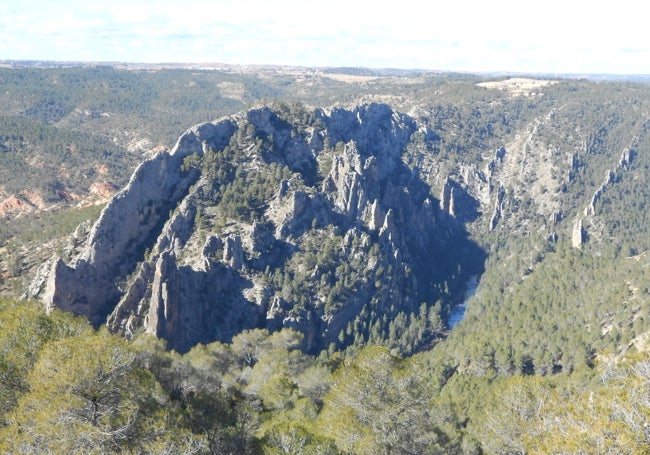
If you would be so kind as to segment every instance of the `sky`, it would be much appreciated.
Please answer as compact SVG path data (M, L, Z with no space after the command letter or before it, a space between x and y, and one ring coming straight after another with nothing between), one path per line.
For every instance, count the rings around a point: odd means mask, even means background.
M0 60L37 60L98 62L258 64L327 67L349 66L354 67L418 69L477 72L650 74L650 27L643 3L636 0L544 0L540 1L510 0L394 0L390 1L336 0L3 0L0 4Z

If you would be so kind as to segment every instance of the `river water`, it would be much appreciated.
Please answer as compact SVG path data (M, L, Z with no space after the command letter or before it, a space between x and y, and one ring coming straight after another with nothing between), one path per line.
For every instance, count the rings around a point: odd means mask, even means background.
M452 328L460 322L464 317L465 312L468 300L474 295L478 286L478 275L472 275L469 279L467 283L463 301L456 305L451 308L449 317L448 322L450 328Z

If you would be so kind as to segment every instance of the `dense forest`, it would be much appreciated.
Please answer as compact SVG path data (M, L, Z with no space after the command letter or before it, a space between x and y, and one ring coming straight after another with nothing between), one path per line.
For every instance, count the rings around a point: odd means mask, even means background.
M0 453L354 453L364 454L431 453L647 453L650 448L650 289L647 210L650 157L650 86L638 83L556 79L529 85L488 85L510 79L468 75L363 71L352 69L311 70L205 71L184 70L128 71L107 67L0 69L0 200L15 197L30 204L31 211L3 213L0 234ZM71 259L107 200L89 197L92 184L111 183L114 192L125 184L137 164L157 149L170 148L187 127L265 103L300 136L321 125L310 106L351 106L382 101L419 122L402 153L401 160L480 250L476 292L467 299L463 320L451 327L449 314L462 299L466 273L436 263L456 254L452 247L420 263L444 271L448 289L435 289L438 306L418 303L407 311L394 307L374 326L360 318L337 333L338 342L318 352L305 352L303 334L291 329L246 329L228 341L200 343L181 354L142 330L125 338L58 309L47 312L39 302L19 299L39 266L52 255ZM295 171L277 156L273 140L251 129L225 148L186 158L183 172L200 171L205 184L194 221L196 239L223 232L239 222L268 223L261 209L284 181L297 181ZM387 265L367 276L361 257L342 255L353 236L315 219L284 268L264 270L265 278L300 312L314 295L324 294L326 308L341 309L364 281L381 290L391 278ZM326 143L311 181L301 180L301 191L320 187L345 144ZM265 173L244 172L262 155L272 163ZM353 248L378 257L359 235Z

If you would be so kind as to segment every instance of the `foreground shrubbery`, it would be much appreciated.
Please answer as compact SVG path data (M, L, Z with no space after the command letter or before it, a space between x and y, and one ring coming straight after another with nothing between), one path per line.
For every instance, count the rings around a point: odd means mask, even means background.
M648 444L647 426L650 421L650 360L646 354L602 357L594 368L584 367L553 377L477 375L454 370L455 366L435 359L435 353L425 353L403 360L380 347L365 347L352 358L343 359L338 353L321 359L299 352L300 334L287 330L271 334L262 330L244 331L229 344L199 345L183 356L165 350L159 341L144 334L133 342L91 328L84 320L54 311L49 317L34 303L3 301L0 307L0 453L364 453L605 453L643 453Z

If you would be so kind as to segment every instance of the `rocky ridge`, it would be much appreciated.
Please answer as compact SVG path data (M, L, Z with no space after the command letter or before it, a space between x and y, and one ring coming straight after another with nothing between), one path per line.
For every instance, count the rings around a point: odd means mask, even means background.
M69 264L57 257L41 268L27 295L42 299L47 305L87 316L96 325L107 323L111 330L131 336L143 330L167 340L170 347L184 352L198 342L227 341L243 329L291 327L305 333L303 349L314 352L333 346L340 347L370 339L393 340L400 351L415 351L433 338L442 327L431 322L444 318L453 293L462 293L462 283L482 266L482 252L469 240L448 201L436 201L429 186L402 161L402 155L418 125L413 119L376 103L352 109L315 110L262 107L189 129L170 152L162 151L139 166L126 187L114 196L90 231L85 246ZM409 318L423 325L418 335L400 336L408 327Z
M605 157L613 155L603 149L607 135L621 132L616 129L599 131L600 139L574 118L571 110L566 105L553 108L543 115L539 116L503 139L503 144L491 153L484 155L481 163L460 161L451 165L448 173L437 178L444 178L440 195L442 209L467 222L472 233L478 236L485 236L494 231L526 237L535 236L552 242L565 241L580 249L588 240L600 240L609 220L600 217L597 207L605 193L624 178L636 179L634 169L638 146L647 139L648 121L643 118L638 119L632 130L625 130L622 135L629 138L627 145L616 156L616 162L608 164ZM596 161L597 156L602 166L607 166L604 171L590 172L597 184L585 180L588 166L593 166ZM455 213L457 204L465 208L465 214ZM581 187L595 188L583 197ZM462 204L457 201L459 195L466 195Z
M572 245L577 248L581 247L587 237L587 232L583 225L585 219L589 220L591 224L599 230L602 230L595 219L597 212L596 207L603 195L617 180L621 178L621 174L629 170L629 168L636 154L634 142L628 147L626 147L621 153L620 157L614 169L606 169L605 176L601 184L592 195L582 214L577 216L574 224L572 240Z

